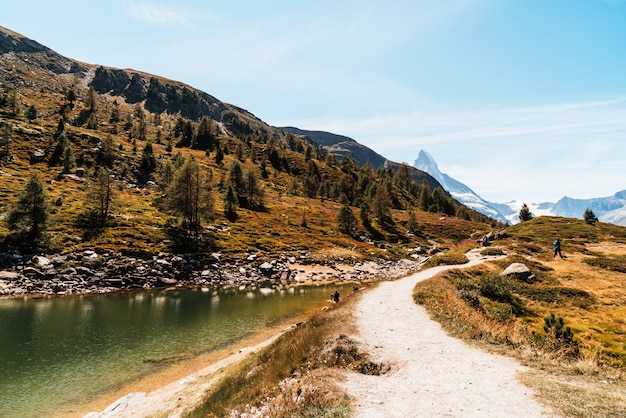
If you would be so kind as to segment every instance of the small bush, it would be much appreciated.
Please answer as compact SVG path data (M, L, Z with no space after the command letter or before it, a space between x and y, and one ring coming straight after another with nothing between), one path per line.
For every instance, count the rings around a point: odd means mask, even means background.
M463 289L459 291L459 297L463 300L467 302L472 307L476 309L484 309L480 300L480 294L478 290L473 290Z
M492 274L480 279L480 294L483 296L492 300L506 303L510 303L513 301L512 286L510 279L508 277Z
M469 262L467 258L464 253L451 252L449 253L445 253L434 257L428 260L425 264L425 268L438 266L441 265L456 265L465 264Z
M610 257L598 256L600 257L588 258L584 258L582 261L591 266L598 267L606 270L615 271L619 272L626 273L626 256L618 256Z
M501 248L497 247L489 247L482 249L480 252L481 255L486 256L496 256L505 255Z

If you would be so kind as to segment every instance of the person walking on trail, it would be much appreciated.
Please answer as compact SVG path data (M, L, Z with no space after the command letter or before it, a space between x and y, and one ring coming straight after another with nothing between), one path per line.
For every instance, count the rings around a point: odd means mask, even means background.
M557 255L558 254L562 260L564 258L561 252L561 242L560 238L558 238L554 241L553 245L554 253L553 257L556 257Z

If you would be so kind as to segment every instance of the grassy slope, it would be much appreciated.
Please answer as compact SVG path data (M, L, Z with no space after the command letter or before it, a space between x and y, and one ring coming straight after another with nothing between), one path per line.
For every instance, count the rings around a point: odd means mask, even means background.
M416 216L421 232L418 236L406 235L407 212L394 210L392 214L395 224L384 230L374 223L373 237L378 241L387 242L382 246L361 243L337 231L336 216L341 206L336 202L305 198L302 192L293 193L294 184L301 184L302 179L269 167L269 177L261 182L265 192L266 212L256 212L240 209L240 220L230 223L223 216L222 192L215 184L227 177L227 170L234 158L234 154L227 154L221 165L216 164L213 154L207 156L204 151L173 147L172 153L166 151L166 138L172 135L177 116L161 114L161 128L150 123L154 115L147 113L147 138L152 144L156 158L165 162L179 152L188 159L191 155L205 168L213 171L216 216L211 225L229 224L227 229L215 228L210 235L210 250L237 254L253 252L272 254L287 252L306 252L315 259L347 255L353 258L397 258L406 256L406 248L429 247L431 239L446 247L474 235L478 236L489 229L489 225L417 211ZM39 113L37 120L30 121L22 116L12 117L0 108L0 121L11 123L15 131L10 145L13 161L0 166L5 174L0 183L0 217L10 209L31 174L36 171L45 182L51 202L60 202L53 209L52 224L50 228L51 251L64 252L89 248L127 252L152 253L171 250L165 226L174 217L156 205L160 194L156 186L139 189L119 181L119 176L138 167L145 141L136 141L136 154L127 131L112 135L118 157L115 169L118 179L115 183L117 198L108 227L97 230L79 227L75 220L89 208L86 199L89 184L68 180L56 181L62 166L49 166L49 156L42 162L31 164L29 154L37 148L52 152L56 144L53 138L59 119L58 111L68 101L62 93L23 87L18 96L24 111L28 105L35 105ZM75 158L83 157L88 179L92 178L96 165L94 150L109 133L111 127L108 118L118 98L106 96L98 97L97 112L101 125L97 131L65 124ZM84 98L86 90L70 77L58 76L53 79L57 88L76 89L79 97L67 119L74 120L85 108ZM291 166L306 172L307 164L302 153L285 151ZM122 126L127 114L133 114L135 108L123 102L117 102ZM341 175L340 170L328 168L322 161L316 161L321 171L331 177ZM30 72L36 86L51 81L35 71ZM242 142L235 138L222 136L221 141L228 144L231 151ZM244 170L252 169L259 173L259 163L248 160L242 162ZM260 156L267 145L253 142L247 144L246 155L252 145ZM156 144L156 133L160 129L164 139L162 144ZM0 221L0 238L8 232L4 223ZM358 217L358 207L352 210Z
M415 296L448 331L459 337L495 348L520 359L533 368L522 378L526 383L539 390L542 396L568 416L593 417L625 416L626 412L624 376L622 370L626 364L626 292L623 286L626 274L617 270L626 268L626 229L608 224L589 225L579 220L554 217L542 217L507 228L511 238L495 243L509 255L505 260L468 270L447 272L417 286ZM555 338L544 331L544 318L552 314L561 317L574 333L573 345ZM535 282L505 281L498 276L511 262L523 262L537 276ZM565 259L553 258L551 243L558 236L562 237ZM487 288L486 283L497 283L501 288Z

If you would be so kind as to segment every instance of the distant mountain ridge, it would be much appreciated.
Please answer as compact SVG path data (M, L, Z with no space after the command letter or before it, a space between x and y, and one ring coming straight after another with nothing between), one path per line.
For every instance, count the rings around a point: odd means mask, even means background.
M457 200L470 208L501 221L513 224L519 222L518 216L521 205L525 202L535 216L558 216L582 219L586 209L591 209L600 221L618 225L626 226L626 190L618 192L611 196L587 199L576 199L564 197L555 203L547 202L538 203L513 201L505 203L490 202L483 199L468 186L440 171L433 157L426 151L421 149L414 163L415 167L430 174Z
M348 156L355 159L358 165L362 166L369 162L374 169L379 168L392 168L395 170L402 166L412 169L411 178L420 185L425 179L432 189L441 186L440 182L433 176L424 170L391 161L367 147L359 143L355 140L349 137L328 132L323 131L305 130L293 127L280 127L279 129L293 134L302 136L319 145L331 154L342 157Z
M383 167L387 159L369 148L346 136L334 134L329 132L310 130L305 130L294 127L280 127L279 129L298 135L305 136L309 138L313 141L322 146L331 153L338 156L349 156L355 159L360 166L364 165L368 160L373 168Z

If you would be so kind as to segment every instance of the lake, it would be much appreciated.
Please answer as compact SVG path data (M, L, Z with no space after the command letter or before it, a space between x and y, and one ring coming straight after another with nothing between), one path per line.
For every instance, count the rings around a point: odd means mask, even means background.
M61 415L71 405L83 405L95 398L162 370L178 358L188 359L219 350L327 305L331 293L337 289L343 294L352 290L350 285L324 286L224 289L185 289L36 299L32 298L0 300L0 417L35 417Z

